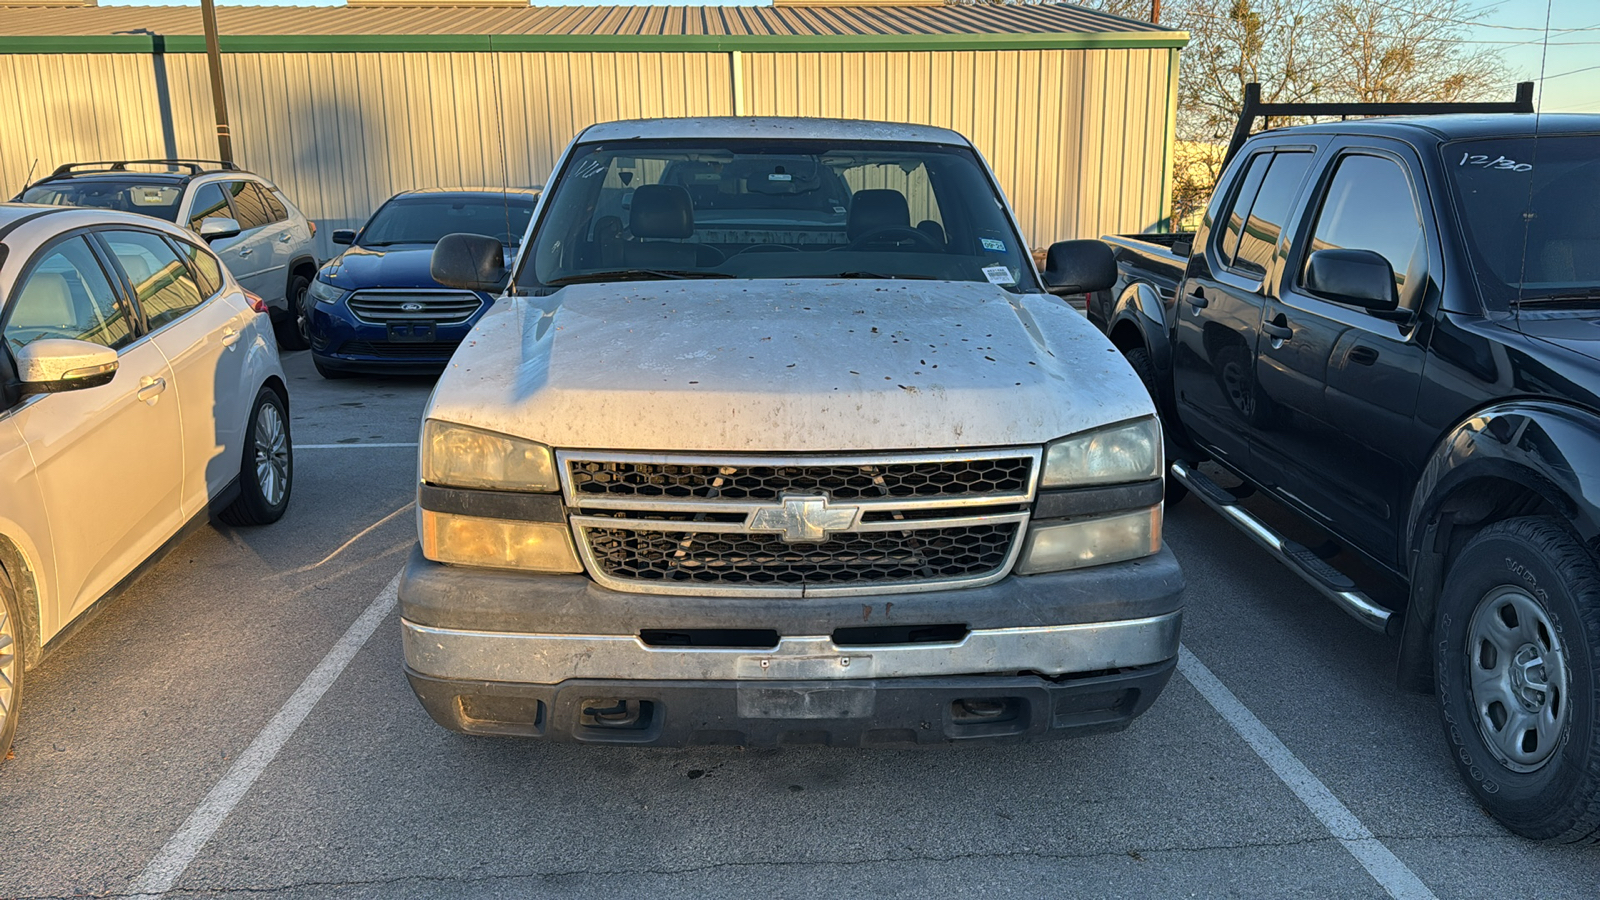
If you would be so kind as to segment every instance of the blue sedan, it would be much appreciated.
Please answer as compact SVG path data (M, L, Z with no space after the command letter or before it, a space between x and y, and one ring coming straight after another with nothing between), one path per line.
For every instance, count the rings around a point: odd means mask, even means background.
M530 221L539 193L537 189L430 190L397 193L380 207L360 231L333 231L332 240L350 247L322 267L310 289L310 341L316 369L326 378L339 378L361 373L429 373L439 371L494 298L486 293L445 288L433 280L429 271L433 245L446 234L466 232L497 238L507 247L508 265Z

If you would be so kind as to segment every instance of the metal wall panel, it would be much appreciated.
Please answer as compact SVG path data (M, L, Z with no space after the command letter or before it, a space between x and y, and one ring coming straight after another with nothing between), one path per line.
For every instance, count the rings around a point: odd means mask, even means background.
M879 53L744 53L742 63L747 112L756 115L788 115L883 119L949 127L969 137L983 153L1012 202L1029 240L1038 249L1056 240L1144 230L1161 222L1168 208L1162 187L1170 103L1168 75L1177 55L1161 49Z
M542 184L548 177L556 158L575 133L598 120L732 114L731 63L727 53L287 53L223 55L235 154L241 165L274 181L319 227L319 253L332 255L328 236L334 228L356 227L390 194L410 188ZM0 189L8 199L24 185L31 167L35 178L68 161L172 156L214 158L216 149L204 55L192 54L138 55L126 54L10 55L0 59Z
M733 114L733 67L728 53L465 53L375 52L367 53L224 53L234 145L240 164L275 181L320 227L321 254L333 253L327 237L334 228L355 227L388 195L411 187L542 184L569 138L588 124L611 119ZM1145 229L1165 215L1162 181L1175 53L1162 49L742 54L745 111L751 114L885 119L947 126L969 136L989 160L1035 248L1055 240ZM0 54L0 189L6 197L61 163L94 159L216 155L205 61L200 54Z

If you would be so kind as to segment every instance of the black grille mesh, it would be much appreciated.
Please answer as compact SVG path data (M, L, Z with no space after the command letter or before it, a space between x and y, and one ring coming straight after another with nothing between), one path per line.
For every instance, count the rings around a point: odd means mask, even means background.
M625 461L569 460L572 487L580 506L584 497L744 500L776 501L785 493L824 494L836 501L881 498L923 498L1026 493L1030 481L1032 460L1028 457L928 462L905 462L871 465L808 464L794 465L758 465L672 464Z
M787 543L778 535L704 532L662 532L586 527L584 532L601 571L611 578L630 581L758 587L836 586L978 577L1001 569L1019 529L1017 522L904 531L837 533L820 543Z

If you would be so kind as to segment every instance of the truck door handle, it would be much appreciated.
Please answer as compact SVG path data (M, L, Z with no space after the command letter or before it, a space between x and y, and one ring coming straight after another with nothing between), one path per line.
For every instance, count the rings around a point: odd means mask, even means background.
M1263 322L1261 326L1261 331L1274 340L1285 341L1291 339L1293 335L1293 330L1285 325L1269 322Z
M1210 303L1204 295L1203 288L1196 287L1186 299L1193 308L1197 310L1206 308Z
M1371 347L1362 345L1352 348L1348 355L1348 359L1352 362L1361 365L1371 365L1375 363L1378 357L1378 351Z
M136 392L137 399L152 405L159 395L165 391L167 384L164 378L146 376L140 380L140 386Z
M240 337L240 333L229 326L222 334L221 342L223 346L232 349Z

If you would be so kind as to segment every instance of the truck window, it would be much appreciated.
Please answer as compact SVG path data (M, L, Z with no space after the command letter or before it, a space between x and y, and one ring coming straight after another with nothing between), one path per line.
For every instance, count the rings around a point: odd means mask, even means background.
M1232 266L1246 217L1253 203L1271 163L1272 153L1266 152L1253 156L1249 161L1240 187L1226 216L1226 226L1215 250L1224 265Z
M1240 236L1231 267L1255 275L1265 275L1274 253L1284 224L1289 215L1300 184L1310 165L1313 155L1307 152L1280 152L1272 155L1271 165L1262 183Z
M1353 153L1341 159L1321 204L1308 253L1331 248L1372 250L1386 257L1394 271L1397 290L1404 306L1407 298L1406 284L1414 264L1422 261L1424 232L1410 184L1401 166L1389 158Z

